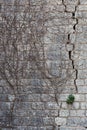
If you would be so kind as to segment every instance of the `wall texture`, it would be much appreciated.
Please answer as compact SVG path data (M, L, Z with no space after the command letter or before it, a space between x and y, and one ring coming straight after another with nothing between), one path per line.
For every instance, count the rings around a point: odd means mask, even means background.
M42 78L37 78L37 74L34 70L31 77L28 72L29 72L28 68L24 71L26 71L24 78L22 77L21 81L22 85L18 88L19 92L16 98L13 91L6 82L4 78L0 77L0 126L1 130L87 130L87 64L86 66L87 60L87 0L47 0L43 2L42 0L30 0L30 4L32 5L31 14L35 11L37 12L33 21L32 19L33 27L37 22L38 30L39 32L44 23L45 34L41 36L39 36L44 44L44 49L46 60L46 64L50 75L54 77L61 77L61 86L58 79L58 83L54 84L56 80L51 85L48 79L46 84ZM1 28L3 21L2 17L4 7L9 7L4 10L9 15L13 13L9 10L13 8L13 0L0 0L0 26L1 30L4 28ZM73 94L75 97L75 102L71 105L67 105L66 100L69 94ZM20 0L20 13L25 5L27 5L27 0ZM40 8L42 3L44 8ZM0 52L0 58L1 56L3 52ZM66 74L68 70L70 75ZM18 17L20 20L21 22L21 17ZM60 69L62 65L62 70ZM66 81L62 79L66 79ZM33 17L33 15L30 16ZM28 46L28 44L25 45ZM4 34L3 37L4 39Z

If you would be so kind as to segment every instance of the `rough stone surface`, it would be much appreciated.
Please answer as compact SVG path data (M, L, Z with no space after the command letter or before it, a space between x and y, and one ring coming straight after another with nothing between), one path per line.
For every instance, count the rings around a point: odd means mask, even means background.
M19 76L20 80L20 86L18 89L18 95L15 95L13 91L5 80L5 77L0 77L0 130L87 130L87 0L43 0L45 1L39 0L30 0L31 9L31 15L27 14L28 23L31 18L33 18L31 24L33 28L33 32L35 32L35 27L37 26L37 35L41 40L44 44L44 50L46 63L47 77L41 77L41 72L44 73L43 68L40 68L38 72L35 69L37 68L34 60L36 53L33 56L33 60L28 61L30 57L26 58L26 46L30 52L28 44L24 41L26 41L26 39L30 40L28 36L30 32L28 25L26 33L23 33L22 41L27 44L23 47L19 42L18 48L20 51L20 59L21 62L20 67L23 63L24 71L24 75L20 74ZM2 26L4 22L2 18L4 11L7 12L8 17L12 17L11 13L14 12L15 8L14 4L14 0L0 0L0 34L1 34ZM19 0L20 2L18 10L16 10L17 16L17 21L23 21L23 13L24 7L27 7L29 0ZM73 94L75 97L75 102L71 105L67 104L66 101L69 94ZM0 64L4 57L2 50L1 45L0 46ZM50 83L49 79L52 77L58 77L58 79L53 82L53 78ZM42 50L38 47L39 51L41 55L40 56L42 59ZM42 60L38 62L40 65L44 64ZM34 71L29 72L31 67L33 67ZM28 62L26 67L25 63L27 58ZM45 30L44 36L41 33ZM36 11L35 17L33 11ZM7 38L4 36L7 36L3 34L3 38ZM23 53L23 56L21 56L21 53ZM16 89L14 89L14 90L16 94ZM0 37L0 43L1 41L1 36ZM62 65L62 70L60 69ZM43 31L43 27L44 25L44 29ZM62 79L66 79L66 81ZM32 54L29 55L32 56Z

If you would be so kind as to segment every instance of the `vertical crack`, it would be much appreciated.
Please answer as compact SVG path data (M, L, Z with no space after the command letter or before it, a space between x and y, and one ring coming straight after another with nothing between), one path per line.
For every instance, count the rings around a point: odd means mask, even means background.
M76 18L75 14L77 10L77 8L80 3L80 1L77 2L79 3L75 6L75 10L76 11L72 12L72 18L75 19L76 19L76 24L74 24L73 28L75 32L76 26L78 23L78 18Z
M76 76L74 80L74 84L75 86L76 92L78 92L78 88L76 82L76 81L78 77L78 70L75 68L74 61L71 56L72 55L72 51L69 51L69 58L72 62L72 66L74 71L75 69Z
M74 83L76 92L78 92L78 88L76 82L76 81L78 77L78 71L75 67L75 65L74 61L72 57L72 53L75 49L75 45L73 43L73 49L72 50L68 50L69 57L69 61L70 59L72 63L72 67L76 74L76 76L74 80ZM73 26L74 34L76 30L76 26L78 25L78 18L76 18L76 14L75 16L77 9L78 5L80 4L80 0L78 0L78 4L75 6L75 10L76 11L72 12L72 19L75 19L76 21L76 22ZM72 34L68 34L68 39L67 44L70 44L70 35ZM64 2L64 0L62 0L62 2L65 7L65 12L66 10L66 6Z
M73 71L74 69L76 73L76 76L74 80L74 84L75 86L76 92L78 92L78 88L76 82L76 81L78 77L78 70L75 68L74 61L72 58L72 52L75 48L75 45L73 43L73 50L72 51L68 51L69 55L69 58L72 62ZM76 23L74 24L73 29L75 32L76 28L76 27L78 23L78 18L75 17L75 14L77 10L78 5L80 4L80 0L78 0L78 4L75 6L75 10L76 11L72 12L72 18L75 19L76 19ZM65 12L67 12L65 2L64 4L64 0L62 0L62 4L63 4L65 8ZM67 44L70 44L70 34L68 34L68 39Z
M78 77L78 70L75 68L74 61L71 56L68 57L70 58L68 59L72 60L72 64L74 71L75 69L76 74L76 78L74 79L74 83L76 90L76 92L78 92L78 88L76 82L76 81ZM76 27L78 24L78 18L75 17L75 14L77 10L78 5L80 5L80 0L78 0L78 4L75 6L75 10L72 14L72 16L75 20L76 18L76 25L75 23L73 27L74 31L76 31ZM75 45L73 43L73 51L75 49ZM70 53L73 53L71 52L68 53L70 54L68 55L72 55Z
M76 16L72 14L74 16L71 16L75 19L76 19L76 25L75 23L73 27L74 31L76 30L76 26L78 23L78 18L76 18L74 17ZM73 13L75 14L75 12Z
M76 73L76 77L74 81L75 86L76 88L76 92L78 92L78 88L76 82L76 81L78 77L78 71L79 70L75 69Z
M76 73L76 76L74 80L74 84L75 86L76 92L78 92L78 88L76 82L76 81L78 77L78 70L75 68L74 61L71 56L72 52L73 51L69 51L69 58L72 62L72 66Z
M69 61L70 59L72 63L72 67L74 71L75 69L76 76L74 80L74 83L76 92L78 92L78 88L76 82L76 81L78 77L78 71L75 67L74 60L72 58L72 52L74 51L75 47L74 43L73 45L73 47L72 51L70 51L72 50L68 51L69 57ZM70 44L70 34L68 34L68 40L67 44ZM78 24L73 25L76 26Z

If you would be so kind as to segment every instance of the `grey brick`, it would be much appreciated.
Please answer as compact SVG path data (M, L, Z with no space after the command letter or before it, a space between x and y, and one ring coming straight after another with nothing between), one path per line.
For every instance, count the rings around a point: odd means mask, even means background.
M33 103L32 104L32 108L35 109L45 109L45 105L44 102L40 102L36 103L37 102Z

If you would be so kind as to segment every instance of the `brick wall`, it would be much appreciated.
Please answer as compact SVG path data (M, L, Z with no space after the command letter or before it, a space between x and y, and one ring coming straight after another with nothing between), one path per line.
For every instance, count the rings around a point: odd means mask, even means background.
M27 46L28 50L33 43L30 37L29 28L32 29L28 25L24 23L26 26L26 30L22 36L19 31L19 36L21 36L21 41L16 44L19 49L20 54L19 57L19 62L22 66L24 70L22 76L22 72L18 73L18 78L21 84L15 84L15 80L10 76L10 81L12 84L14 89L12 89L4 76L0 75L0 126L1 130L87 130L87 86L86 88L87 82L87 64L86 66L87 60L87 28L87 4L86 0L48 0L44 1L40 0L30 0L30 4L31 6L30 11L27 15L27 23L32 17L31 24L33 28L32 32L34 35L35 31L39 40L39 43L43 43L45 44L39 44L38 48L42 53L42 45L44 46L45 65L46 69L44 70L44 64L37 69L35 60L28 57L30 50L25 51ZM3 18L3 14L7 14L10 17L13 13L15 9L14 0L0 0L0 30L4 30L3 22L5 25ZM9 31L5 30L6 31L0 31L0 38L1 43L0 48L0 63L2 64L4 58L2 46L4 42L9 48L12 41L8 39L7 42L1 39L6 39L6 34L7 36ZM20 0L19 9L17 6L16 10L18 22L23 21L23 11L25 7L29 4L27 0ZM69 94L73 94L75 97L75 102L71 105L67 105L66 101ZM43 76L45 70L48 70L46 76ZM39 64L44 61L40 58L38 62ZM39 53L42 58L43 54ZM11 63L11 58L8 62ZM36 50L34 50L36 55ZM33 69L33 71L29 71ZM32 44L29 43L32 42Z

